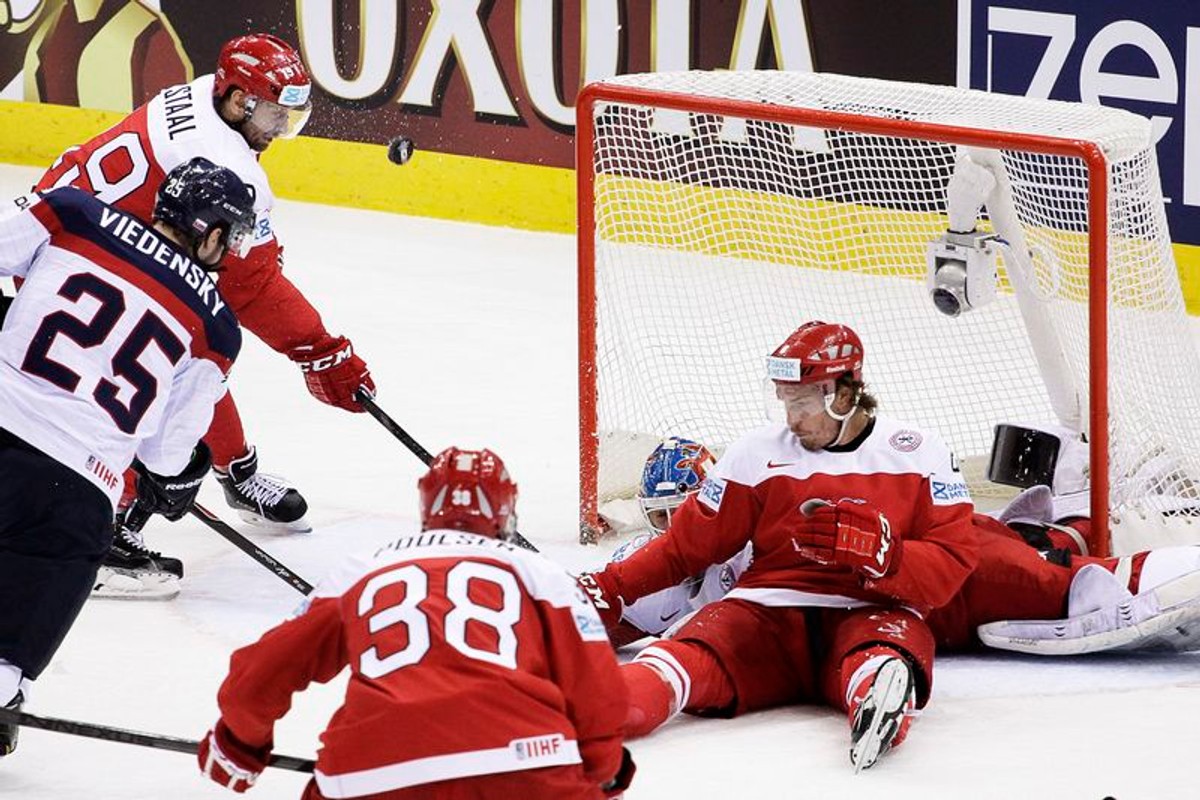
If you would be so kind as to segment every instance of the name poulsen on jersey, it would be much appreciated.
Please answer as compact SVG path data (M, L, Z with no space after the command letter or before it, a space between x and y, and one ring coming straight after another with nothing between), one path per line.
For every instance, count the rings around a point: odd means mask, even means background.
M113 236L149 256L156 262L179 274L199 296L206 307L211 309L211 314L214 318L226 305L216 290L216 285L204 270L153 231L131 217L109 208L103 208L101 212L100 227L111 232Z

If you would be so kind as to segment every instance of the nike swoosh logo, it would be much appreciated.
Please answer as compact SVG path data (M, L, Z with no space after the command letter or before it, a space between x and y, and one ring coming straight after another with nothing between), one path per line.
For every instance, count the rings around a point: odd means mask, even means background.
M767 468L770 469L783 467L795 465L796 462L777 462L769 460L767 464Z
M673 612L665 616L660 615L660 621L665 623L669 622L678 616L678 612Z

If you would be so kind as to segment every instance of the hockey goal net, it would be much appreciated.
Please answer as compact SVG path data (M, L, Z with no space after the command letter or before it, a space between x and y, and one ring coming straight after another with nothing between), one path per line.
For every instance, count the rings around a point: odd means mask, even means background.
M1108 527L1134 518L1170 528L1150 533L1152 541L1196 540L1187 511L1200 496L1200 365L1171 250L1149 123L1121 110L956 89L831 75L767 71L662 73L624 76L586 87L578 100L579 303L582 536L595 536L603 503L635 493L643 460L662 436L697 438L716 451L764 421L764 357L799 324L812 318L847 323L859 333L866 349L865 379L887 415L938 431L956 451L978 503L1010 489L987 483L983 473L997 422L1056 423L1084 433L1089 441L1096 552L1110 547ZM987 165L997 183L979 215L979 226L1003 238L995 301L952 318L934 308L926 282L928 244L948 231L947 187L962 157Z

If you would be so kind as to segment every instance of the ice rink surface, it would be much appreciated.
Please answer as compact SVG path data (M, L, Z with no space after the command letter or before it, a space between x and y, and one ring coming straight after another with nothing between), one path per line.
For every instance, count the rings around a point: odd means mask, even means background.
M287 274L312 298L332 332L349 335L372 369L382 406L432 452L452 444L492 448L503 456L520 486L520 530L550 557L573 569L601 564L613 544L588 549L576 544L577 448L574 239L282 201L276 213L276 228L287 249ZM1200 659L1192 656L1106 657L1052 660L998 655L940 658L932 701L903 747L863 774L853 776L848 760L848 726L841 714L822 707L792 707L730 720L681 718L631 748L640 768L628 798L886 798L1058 798L1140 800L1200 797L1200 779L1191 760L1200 744ZM216 718L215 695L232 649L254 639L297 606L297 592L190 518L175 524L156 519L147 528L147 544L186 561L181 596L170 602L90 601L27 705L28 712L199 739ZM295 366L248 335L231 383L251 441L259 446L262 470L285 475L308 497L313 533L280 537L239 528L292 569L315 583L339 556L414 530L420 462L367 415L349 415L311 400ZM27 729L16 754L0 761L0 797L24 800L188 800L234 796L201 777L190 756ZM311 758L320 731L340 700L341 683L298 695L293 711L276 729L276 752ZM269 769L249 796L265 800L299 797L305 776ZM24 192L40 173L28 168L0 167L0 193L8 197ZM212 480L202 489L200 502L240 526Z

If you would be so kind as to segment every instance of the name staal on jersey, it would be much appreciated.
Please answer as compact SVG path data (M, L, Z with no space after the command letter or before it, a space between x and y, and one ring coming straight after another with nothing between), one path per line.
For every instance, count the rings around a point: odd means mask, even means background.
M93 482L115 505L123 487L123 473L136 455L152 473L175 475L187 465L196 444L210 424L214 405L226 391L225 378L242 345L238 322L216 289L214 279L173 243L131 215L115 210L79 189L65 188L18 199L19 210L0 217L0 275L25 281L7 313L0 336L0 426Z
M208 74L187 83L168 87L117 124L80 146L68 149L41 178L36 188L41 191L71 185L93 193L102 201L145 220L150 221L158 187L171 169L199 155L234 172L253 192L256 220L250 250L243 259L229 253L224 260L219 278L220 291L241 324L278 352L314 342L327 332L318 313L282 272L283 250L275 234L271 217L275 199L257 154L243 137L219 116L213 101L214 75Z

